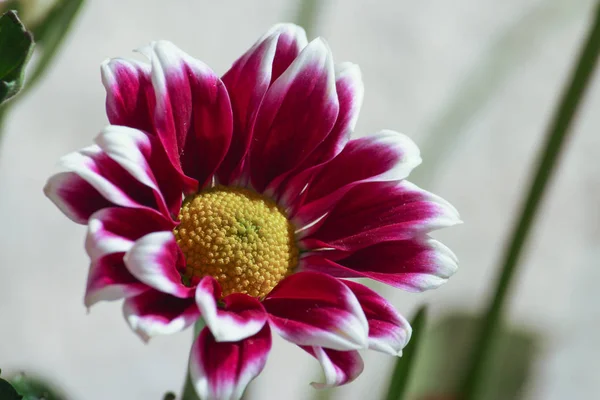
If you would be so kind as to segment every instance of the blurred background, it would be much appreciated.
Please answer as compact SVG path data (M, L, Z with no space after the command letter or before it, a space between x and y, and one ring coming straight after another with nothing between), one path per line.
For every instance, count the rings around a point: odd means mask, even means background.
M593 0L444 0L404 1L316 0L318 10L310 36L325 36L337 61L351 61L361 66L366 92L355 138L386 128L406 133L422 147L424 162L411 180L449 200L460 212L465 224L436 234L460 259L460 270L447 284L432 292L417 295L383 288L387 297L409 318L420 304L430 304L429 337L411 387L416 399L445 393L460 366L469 318L482 310L491 293L497 265L548 122L593 13ZM129 330L122 316L120 303L101 303L87 313L82 301L89 262L83 247L85 228L69 221L44 197L41 189L62 155L87 145L106 123L99 64L108 57L139 57L130 51L156 39L168 39L221 74L275 22L298 20L298 5L295 1L106 0L86 2L47 76L10 110L0 148L0 368L9 372L24 370L52 380L73 399L159 399L167 391L181 391L192 332L156 338L146 345ZM503 385L515 385L514 393L489 399L600 399L600 381L597 376L600 290L600 134L600 79L596 77L582 106L524 257L511 298L504 356L498 363ZM320 377L319 364L299 349L277 338L265 370L252 385L252 399L314 399L315 393L308 383ZM377 399L385 388L394 360L386 355L365 351L365 371L354 383L331 392L334 399ZM503 377L516 371L518 377Z

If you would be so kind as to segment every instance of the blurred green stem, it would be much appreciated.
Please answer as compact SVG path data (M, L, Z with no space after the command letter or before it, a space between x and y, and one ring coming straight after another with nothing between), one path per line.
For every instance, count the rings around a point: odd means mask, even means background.
M181 400L201 400L197 394L191 379L189 372L189 365L186 369L186 377L184 386L181 397ZM205 324L202 318L201 318L194 324L193 341L194 343L200 333L205 326Z
M296 23L304 28L306 32L309 39L314 36L318 17L320 12L323 5L327 0L299 0L298 3L298 9L297 14L295 19Z
M477 399L495 342L495 334L498 330L511 286L523 248L536 216L548 182L556 166L573 118L584 95L597 62L600 46L600 2L595 9L594 22L570 79L564 91L548 130L543 150L540 155L535 174L519 218L515 226L503 260L494 295L485 315L483 324L476 340L462 387L460 399L465 400Z

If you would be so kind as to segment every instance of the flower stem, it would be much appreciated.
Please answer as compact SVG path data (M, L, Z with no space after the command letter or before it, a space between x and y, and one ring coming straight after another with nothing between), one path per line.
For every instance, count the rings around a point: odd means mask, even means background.
M186 371L186 375L185 382L181 397L181 400L201 400L197 394L191 379L189 372L189 365ZM194 325L193 340L194 342L198 337L198 336L202 330L205 326L204 320L200 317Z
M577 62L572 72L569 83L565 88L546 135L545 145L539 157L537 168L518 220L515 226L503 259L494 296L489 305L475 343L468 368L461 389L461 399L468 400L480 398L479 391L485 378L485 373L495 342L495 335L500 324L507 298L523 248L536 216L548 182L553 173L573 119L590 81L597 61L600 48L600 2L596 7L593 26L590 30Z
M314 36L317 21L321 8L326 1L327 0L299 0L298 3L298 8L295 20L298 25L303 27L305 30L309 39Z

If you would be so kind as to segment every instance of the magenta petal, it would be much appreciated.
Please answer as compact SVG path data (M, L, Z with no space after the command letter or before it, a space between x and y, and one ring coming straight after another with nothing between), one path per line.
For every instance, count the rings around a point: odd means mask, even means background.
M163 335L175 333L183 330L195 322L199 316L199 312L192 299L182 299L153 290L150 290L137 296L126 299L123 308L124 315L131 328L145 341L156 335Z
M150 233L138 239L127 252L124 257L125 264L132 275L149 286L161 292L170 294L177 297L184 298L192 297L194 292L194 288L185 286L182 282L182 275L179 273L185 263L183 255L171 231L162 231Z
M305 193L304 204L298 211L294 218L298 225L304 227L309 226L324 215L353 187L363 182L376 181L380 182L401 180L407 177L411 170L421 162L418 148L407 136L391 131L383 131L379 134L350 141L338 156L324 166L312 180ZM309 232L303 232L304 236Z
M88 308L100 301L113 301L134 296L142 293L148 289L147 285L140 282L127 270L123 261L123 257L124 253L111 253L99 258L91 264L89 272L84 303Z
M170 162L160 141L155 137L150 136L139 130L121 126L109 126L102 131L95 140L99 147L104 151L106 155L120 166L135 179L152 190L159 209L166 215L172 214L176 216L181 205L182 192L184 191L184 185L178 174L176 169Z
M181 165L183 173L199 182L200 188L207 184L225 156L231 141L232 131L232 113L229 97L224 85L216 74L205 64L193 58L166 40L152 43L140 51L150 59L152 71L152 81L156 97L155 127L173 165Z
M365 348L367 344L368 326L366 318L354 294L340 281L324 274L308 272L300 272L287 277L276 286L263 301L263 305L269 314L269 319L273 328L285 339L302 346L321 346L339 350L351 350Z
M252 186L261 193L272 180L298 167L318 146L329 134L335 123L339 108L335 85L335 74L331 53L327 45L320 39L316 39L303 49L299 55L289 67L270 87L264 98L257 117L249 160Z
M314 382L310 385L318 389L330 388L346 384L351 382L361 374L364 368L364 364L360 354L356 351L339 351L318 347L310 347L300 346L319 361L323 369L325 377L325 382L321 383Z
M339 154L347 143L356 124L363 99L364 87L360 71L357 65L350 63L342 63L335 66L336 82L336 90L340 109L334 127L326 138L318 147L303 163L296 173L278 188L277 192L281 194L281 202L295 209L301 204L302 197L301 193L310 180L318 170L320 166L326 163Z
M230 184L239 178L244 158L248 151L253 133L254 124L259 107L268 88L273 80L277 79L288 67L307 44L306 36L303 29L295 25L289 24L277 24L249 50L233 64L230 70L226 72L222 79L230 96L233 111L234 129L234 137L226 157L219 170L219 181L224 184Z
M159 210L159 206L152 188L140 181L107 155L99 146L93 145L61 157L60 164L64 168L75 173L88 183L109 202L119 206L135 208L145 208Z
M93 213L101 209L113 206L114 205L103 197L98 190L76 174L72 172L63 172L52 176L45 185L44 190L45 195L68 217L75 222L81 224L87 224L88 220Z
M139 62L120 59L111 59L103 63L101 68L102 80L106 90L106 110L110 124L127 126L149 132L154 132L153 117L155 106L155 97L150 76L150 66Z
M347 252L353 252L378 243L389 241L405 240L431 231L461 223L455 208L441 198L421 189L405 180L400 182L369 182L355 186L334 207L313 233L301 243L307 249L329 248Z
M247 386L264 368L271 346L271 333L268 323L255 335L237 342L217 342L208 328L204 328L194 343L191 351L189 365L190 377L200 398L207 400L240 400Z
M402 350L406 345L410 339L412 330L407 320L399 314L391 304L376 292L361 284L351 281L345 281L345 283L352 291L356 296L364 311L369 324L369 348L375 350L398 356L402 354Z
M200 310L203 319L217 342L233 342L245 339L256 334L265 325L267 318L266 312L261 304L257 299L247 295L239 293L232 294L222 299L223 306L219 307L216 301L220 299L221 291L218 283L214 278L207 276L198 283L195 296L197 305Z
M85 245L87 253L93 261L107 254L122 252L126 252L130 250L136 240L149 233L159 231L163 231L172 229L172 224L157 212L143 209L131 209L114 207L101 209L90 217Z
M302 270L322 272L337 277L356 277L370 278L409 291L422 291L437 288L447 280L457 269L457 258L448 248L436 240L424 236L408 240L385 242L371 246L348 255L335 251L326 251L316 252L301 259L300 267Z

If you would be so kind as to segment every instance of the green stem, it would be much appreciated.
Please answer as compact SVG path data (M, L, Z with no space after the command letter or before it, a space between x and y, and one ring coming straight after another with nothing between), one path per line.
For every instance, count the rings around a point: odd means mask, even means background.
M539 159L537 168L519 218L513 232L502 263L494 296L486 312L482 326L474 346L471 358L463 384L460 399L471 400L479 398L479 391L482 384L495 341L495 334L498 329L509 292L523 248L536 216L548 183L555 168L574 116L589 84L597 61L600 48L600 4L597 3L594 22L570 79L569 84L566 86L547 133L544 148Z
M184 386L181 397L181 400L201 400L197 394L191 379L189 372L189 366L186 371L186 377ZM194 342L202 330L205 326L204 320L200 318L194 325L193 340Z
M304 28L306 32L309 39L314 36L314 31L317 24L317 21L321 8L326 1L327 0L300 0L298 3L298 9L297 14L295 19L296 23Z

